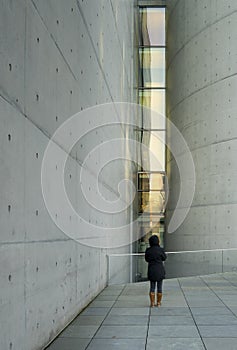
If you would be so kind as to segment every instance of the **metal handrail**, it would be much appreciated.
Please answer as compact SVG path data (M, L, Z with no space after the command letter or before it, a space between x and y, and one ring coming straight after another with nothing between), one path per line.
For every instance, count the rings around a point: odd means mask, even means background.
M237 252L237 248L220 248L218 249L211 249L199 250L181 251L166 252L167 256L169 254L174 254L191 253L205 252L224 251L231 251L236 250ZM116 253L112 254L107 254L107 256L142 256L146 254L144 253Z
M237 248L218 248L214 249L195 250L181 251L170 251L165 254L170 255L170 259L167 259L165 263L168 273L168 278L179 277L196 276L202 274L206 274L219 273L227 271L237 271L237 257L234 256L234 259L225 254L225 252L233 252L237 251ZM108 277L108 283L115 279L124 273L123 264L115 265L115 269L111 268L112 258L121 257L126 257L131 258L130 263L132 268L133 264L132 257L144 257L145 252L140 253L119 253L107 254L108 270L107 269ZM185 254L192 254L195 253L203 254L208 253L218 253L218 255L204 255L200 260L196 258L185 257ZM129 282L131 282L134 280L134 276L138 276L143 270L142 277L144 272L143 267L140 266L141 270L136 270L135 275L130 274ZM184 253L184 259L173 261L173 257L172 259L171 256L179 255ZM140 265L133 265L138 267Z

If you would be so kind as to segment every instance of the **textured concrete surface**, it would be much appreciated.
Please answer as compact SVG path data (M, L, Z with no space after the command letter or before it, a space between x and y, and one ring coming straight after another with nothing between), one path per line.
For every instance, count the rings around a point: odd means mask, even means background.
M202 1L176 0L167 0L167 116L176 125L183 135L192 153L196 170L196 191L190 212L181 226L173 233L166 236L167 250L187 250L225 248L237 247L237 237L236 233L237 221L236 210L237 206L236 175L237 168L236 155L237 144L236 93L237 82L236 45L237 2L232 0L223 1L219 0ZM168 156L167 166L168 170L170 195L167 213L169 218L173 213L179 194L179 173L172 156Z
M0 224L1 228L0 247L0 303L1 307L0 324L0 348L6 350L39 350L61 331L63 327L105 287L107 275L106 249L95 249L75 243L62 233L51 219L44 204L41 189L41 163L46 146L51 136L60 125L75 113L98 104L115 101L134 102L134 62L133 58L134 32L134 2L129 0L122 1L108 0L85 1L81 0L0 0L0 144L1 148L0 163L1 194L0 199ZM66 166L65 179L68 194L76 209L81 210L85 219L95 224L100 220L101 227L124 224L130 217L130 211L117 216L113 215L108 219L100 213L85 209L79 189L79 182L80 163L92 148L111 137L132 134L125 126L117 130L101 129L85 137L72 151ZM101 188L110 199L116 196L118 183L125 172L129 177L134 169L121 162L105 171ZM62 207L60 212L56 213L59 220L63 217L64 212ZM125 248L117 250L124 252L129 250ZM93 335L88 329L86 335Z
M93 307L91 303L47 349L52 350L73 350L116 349L153 350L157 349L172 350L220 350L224 348L232 350L236 348L237 334L237 309L236 302L226 303L230 296L237 301L237 273L226 273L213 275L165 280L164 285L162 307L150 309L148 296L149 288L149 283L144 283L110 286L103 290L95 301L103 299L113 304L105 308Z

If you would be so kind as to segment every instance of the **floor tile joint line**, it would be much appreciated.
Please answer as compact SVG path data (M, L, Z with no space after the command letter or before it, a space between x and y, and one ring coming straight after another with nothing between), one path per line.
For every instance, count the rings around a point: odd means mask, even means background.
M205 344L201 335L197 324L194 317L191 309L187 300L184 292L180 282L179 277L177 280L181 291L184 297L186 303L188 307L190 312L196 328L197 330L203 345L204 349L207 350L208 350L205 345Z
M87 350L92 341L95 337L98 332L101 328L101 327L103 324L105 320L113 308L118 299L125 289L126 287L126 285L125 285L119 294L116 298L114 302L111 307L110 307L103 320L96 331L93 336L90 340L85 349L86 350Z
M218 299L222 302L226 309L227 309L237 318L236 314L230 309L218 295L208 284L203 278L204 277L199 276L199 277L202 281L209 289L210 290L211 290L213 294L215 294ZM227 279L222 276L223 279L227 281L230 285L233 285L236 289L236 286L234 285Z

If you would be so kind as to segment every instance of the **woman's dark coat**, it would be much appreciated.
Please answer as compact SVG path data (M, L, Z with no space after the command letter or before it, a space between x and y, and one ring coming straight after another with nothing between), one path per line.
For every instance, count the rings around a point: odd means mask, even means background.
M145 259L148 263L148 279L151 281L159 281L165 278L165 271L163 263L166 259L166 255L163 248L162 248L158 245L154 245L147 249L145 253Z

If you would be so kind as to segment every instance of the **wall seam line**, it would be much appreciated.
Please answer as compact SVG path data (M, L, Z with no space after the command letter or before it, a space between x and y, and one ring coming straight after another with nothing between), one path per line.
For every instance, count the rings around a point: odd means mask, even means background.
M228 75L222 78L208 84L192 92L188 95L186 96L177 103L173 108L168 111L168 115L172 114L175 109L187 99L191 97L197 93L199 93L201 91L205 90L205 89L217 84L220 82L221 82L232 77L237 76L237 72L230 75Z
M219 22L220 22L225 19L234 14L237 13L237 10L235 10L230 13L209 24L209 25L204 28L203 28L198 32L188 39L178 50L172 58L168 65L167 66L167 71L168 71L170 67L173 63L177 56L192 40L198 36L203 32Z
M48 139L52 141L51 138L53 137L49 133L38 125L31 119L26 115L23 112L19 107L19 106L14 103L14 102L9 100L3 95L2 95L0 91L0 97L12 107L14 108L23 116L36 128ZM85 169L91 174L95 177L97 178L97 176L93 171L93 169L86 168L83 166L83 162L82 162L76 157L68 153L67 152L59 143L54 141L54 142L63 152L67 153L69 158L75 161L80 167ZM121 198L120 197L119 193L114 190L114 188L110 187L108 184L103 181L99 181L103 186L113 193L119 198Z
M103 77L110 96L112 102L114 102L114 100L111 93L109 85L104 72L98 56L97 53L95 46L90 33L89 28L82 10L80 4L79 5L79 0L76 0L77 7L81 16L88 34L93 50L95 54L96 59L100 69Z
M31 2L33 5L38 15L47 31L49 35L57 49L63 59L64 62L68 68L74 79L74 80L78 81L78 80L69 64L63 53L60 48L51 32L49 30L38 9L34 1L35 0L31 0Z

